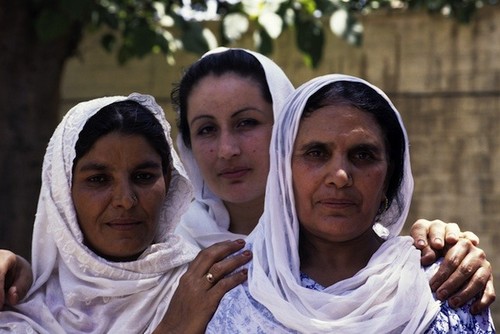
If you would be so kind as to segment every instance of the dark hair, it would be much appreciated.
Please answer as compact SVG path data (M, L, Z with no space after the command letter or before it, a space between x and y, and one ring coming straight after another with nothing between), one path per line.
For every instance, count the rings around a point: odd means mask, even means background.
M99 110L96 114L89 118L80 133L75 146L76 154L73 164L73 169L80 158L90 151L95 142L103 136L113 132L118 132L123 134L143 136L161 157L163 174L167 175L170 169L170 152L163 128L159 122L151 112L139 103L131 100L116 102L108 105Z
M229 72L242 76L241 77L253 79L260 89L263 98L268 102L272 104L272 98L263 68L259 61L252 55L244 50L236 49L231 49L218 53L214 53L203 57L189 67L184 74L179 84L174 87L171 93L171 98L174 109L177 113L177 125L183 141L186 147L190 148L191 144L189 126L187 119L187 113L188 109L187 100L193 89L200 80L210 75L214 75L219 77Z
M324 106L331 105L346 104L373 115L384 135L384 141L388 150L389 166L389 180L386 195L390 205L396 197L404 175L404 164L405 142L404 134L398 119L392 108L385 98L384 98L372 88L363 83L347 81L337 81L322 88L310 97L304 109L303 117L307 117L310 113Z

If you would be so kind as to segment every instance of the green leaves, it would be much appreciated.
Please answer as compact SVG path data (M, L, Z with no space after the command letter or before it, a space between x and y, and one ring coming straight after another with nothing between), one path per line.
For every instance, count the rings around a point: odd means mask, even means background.
M317 67L322 57L325 37L322 22L313 18L301 15L296 15L296 40L298 48L304 55L304 60L307 66Z
M253 36L255 48L265 54L271 54L275 39L279 38L284 30L289 29L295 33L296 46L304 56L304 61L308 66L315 67L321 63L326 34L333 33L353 45L361 45L363 38L363 27L358 17L382 9L389 9L393 7L412 9L426 9L432 13L440 13L454 18L461 22L469 22L478 6L495 0L288 0L251 0L206 2L201 0L182 1L173 0L28 0L33 7L35 32L42 41L49 41L84 27L104 33L101 39L102 46L109 52L116 52L121 63L136 57L140 58L150 53L161 52L171 59L174 52L181 48L194 53L201 54L218 45L233 45L244 36ZM215 27L213 20L220 26L216 32L206 27Z

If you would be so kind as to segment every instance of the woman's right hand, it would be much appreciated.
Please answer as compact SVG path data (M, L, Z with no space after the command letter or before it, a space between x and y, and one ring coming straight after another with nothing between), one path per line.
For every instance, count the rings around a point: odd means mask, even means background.
M224 294L247 279L247 270L243 269L233 273L237 269L251 260L252 256L251 252L247 250L235 256L228 256L242 249L246 243L240 239L235 241L228 241L217 243L201 251L190 264L185 274L180 278L178 287L173 296L168 309L159 326L155 329L154 333L204 333L207 325L215 312Z
M0 249L0 309L2 309L6 303L12 305L16 304L25 297L33 281L33 276L29 262L20 256L17 255L10 251Z

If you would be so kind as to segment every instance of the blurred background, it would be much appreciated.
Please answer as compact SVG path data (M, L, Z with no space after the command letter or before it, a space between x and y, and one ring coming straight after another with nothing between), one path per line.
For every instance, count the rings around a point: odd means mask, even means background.
M127 95L135 91L153 95L164 108L168 119L175 125L175 116L170 105L170 91L174 83L178 82L184 69L208 49L221 45L249 48L266 54L282 67L296 86L316 76L329 73L344 73L362 77L383 89L391 98L402 115L409 133L415 190L407 228L418 218L437 219L458 223L462 229L476 232L494 269L495 281L500 282L500 92L500 7L497 2L470 0L364 1L261 0L231 1L36 0L13 1L0 0L0 247L13 250L29 259L32 228L40 184L41 164L48 140L63 114L78 102L106 95ZM500 308L497 302L491 307L496 325L500 320Z

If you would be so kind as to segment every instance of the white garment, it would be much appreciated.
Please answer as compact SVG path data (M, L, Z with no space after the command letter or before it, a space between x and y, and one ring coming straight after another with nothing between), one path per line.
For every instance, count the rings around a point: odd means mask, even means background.
M49 143L44 160L42 172L42 184L34 227L32 257L34 284L23 302L16 307L16 311L0 312L0 332L28 333L34 331L42 333L147 333L153 331L163 316L181 277L198 250L172 233L189 204L192 194L192 189L181 163L173 148L170 136L170 127L161 108L151 96L134 93L128 97L120 96L101 98L78 104L67 113L55 131ZM163 127L171 151L173 171L169 190L163 206L158 230L154 242L137 260L129 262L110 262L98 256L85 246L71 198L72 167L78 135L89 118L102 108L112 103L125 100L136 101L152 112Z
M202 248L207 247L217 242L228 240L233 240L246 237L246 235L236 234L229 231L230 219L229 215L221 199L214 194L208 187L201 174L197 163L193 155L191 150L184 145L181 134L177 138L177 145L180 156L186 168L190 179L193 184L195 200L194 200L178 226L176 232L188 240ZM276 119L284 103L285 99L294 89L292 84L280 67L268 58L258 53L252 51L240 49L254 56L260 63L263 67L273 103L273 107L274 119ZM204 55L204 56L229 50L226 48L217 48Z
M410 237L396 237L402 228L409 209L413 187L413 180L411 175L408 140L400 115L388 98L381 90L358 78L342 75L327 75L310 81L300 87L290 96L274 126L271 147L270 173L268 177L264 214L256 228L247 239L254 255L249 267L248 285L239 286L227 293L208 328L208 332L213 333L231 330L224 326L232 320L224 321L226 314L231 312L230 301L239 298L239 304L249 315L235 332L243 333L272 332L282 332L276 324L276 320L287 328L284 332L317 333L422 333L439 311L439 302L434 300L425 273L421 268L419 252L414 248ZM343 280L320 291L301 286L299 251L299 223L297 217L292 183L291 156L303 109L309 97L323 87L337 81L353 81L363 83L373 88L388 101L399 120L405 136L406 146L403 179L397 197L403 205L401 212L397 210L395 200L381 218L381 225L374 229L387 239L370 260L368 265L351 278ZM275 321L265 317L252 317L255 313L265 314L269 309ZM258 322L251 319L260 318Z

